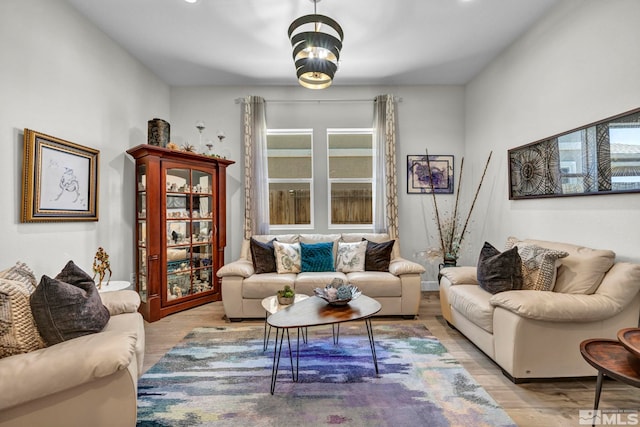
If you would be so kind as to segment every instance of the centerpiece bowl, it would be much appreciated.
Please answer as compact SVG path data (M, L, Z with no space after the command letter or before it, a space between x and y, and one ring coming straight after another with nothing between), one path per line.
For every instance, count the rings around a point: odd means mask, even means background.
M315 288L314 291L315 295L325 300L329 305L336 306L343 306L348 304L351 300L355 299L361 295L361 291L354 285L342 285L338 287L334 287L334 285L330 284L323 288Z

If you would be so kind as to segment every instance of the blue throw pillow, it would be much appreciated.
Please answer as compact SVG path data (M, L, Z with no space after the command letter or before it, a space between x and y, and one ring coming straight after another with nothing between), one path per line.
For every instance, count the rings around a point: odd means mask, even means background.
M300 243L301 249L302 268L301 269L302 272L322 272L335 271L333 252L333 242L324 242L311 244Z

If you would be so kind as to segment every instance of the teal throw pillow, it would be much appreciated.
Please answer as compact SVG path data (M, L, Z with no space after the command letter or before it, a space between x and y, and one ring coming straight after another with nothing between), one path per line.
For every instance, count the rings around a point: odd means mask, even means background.
M335 271L333 253L333 242L323 242L319 243L309 244L300 243L301 248L302 268L302 272L324 272Z

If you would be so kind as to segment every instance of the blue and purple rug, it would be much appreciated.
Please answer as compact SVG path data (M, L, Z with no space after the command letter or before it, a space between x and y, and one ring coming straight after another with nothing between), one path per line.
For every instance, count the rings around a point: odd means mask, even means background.
M366 330L363 322L349 323L341 325L339 346L333 346L331 328L309 328L309 344L301 344L299 382L292 382L288 352L283 349L275 395L270 394L271 369L273 360L273 336L268 350L263 353L263 330L261 326L196 328L139 379L138 396L138 426L170 427L213 426L376 426L474 426L515 426L512 420L424 326L418 324L404 325L377 325L373 321L380 375L375 374Z

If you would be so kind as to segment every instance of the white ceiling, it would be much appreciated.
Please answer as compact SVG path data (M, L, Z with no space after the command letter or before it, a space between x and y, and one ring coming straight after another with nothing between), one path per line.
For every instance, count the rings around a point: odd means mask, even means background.
M291 22L299 16L314 13L312 0L199 0L193 5L181 0L67 0L70 4L167 83L175 86L198 85L297 85L287 30ZM560 0L321 0L317 6L317 12L335 19L343 28L345 36L339 67L333 85L388 85L465 84Z

